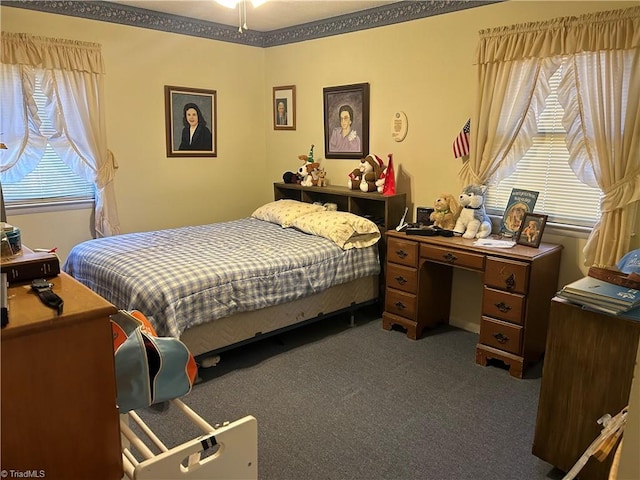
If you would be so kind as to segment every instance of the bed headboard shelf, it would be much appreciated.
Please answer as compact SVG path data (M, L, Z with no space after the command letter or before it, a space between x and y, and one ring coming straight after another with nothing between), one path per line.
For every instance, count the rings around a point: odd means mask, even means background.
M346 187L338 186L316 187L305 187L298 184L288 184L277 181L274 185L274 200L289 199L312 203L316 202L336 204L339 211L344 211L369 218L377 224L383 234L386 230L395 228L399 223L406 207L406 193L385 196L376 192L363 192L359 190L352 190Z

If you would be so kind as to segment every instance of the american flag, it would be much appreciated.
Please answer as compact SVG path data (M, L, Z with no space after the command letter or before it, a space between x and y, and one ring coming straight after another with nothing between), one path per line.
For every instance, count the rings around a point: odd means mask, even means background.
M454 158L457 158L465 156L469 154L469 144L470 122L470 118L465 124L462 130L455 139L453 143L453 148Z

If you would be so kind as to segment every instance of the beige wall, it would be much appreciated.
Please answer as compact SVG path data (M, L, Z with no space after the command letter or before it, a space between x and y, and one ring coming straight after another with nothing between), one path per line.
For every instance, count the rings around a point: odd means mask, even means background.
M248 215L255 206L269 196L271 189L266 180L264 98L264 49L255 48L138 28L37 12L2 6L1 11L1 30L101 43L107 72L105 79L105 109L108 143L119 165L115 186L122 231L128 232L228 220ZM173 85L217 90L218 99L218 158L167 158L165 152L164 85ZM25 244L40 247L57 246L63 259L74 244L89 238L91 213L86 210L11 216L7 219L21 228Z
M385 159L388 153L393 153L399 190L408 193L412 210L417 206L428 206L443 192L457 193L461 187L456 178L462 161L452 158L451 142L471 113L475 95L474 52L480 29L637 5L637 1L561 2L511 1L380 28L266 49L255 48L120 25L0 6L0 26L2 30L101 43L107 70L105 88L108 143L120 166L116 179L116 193L123 233L221 221L249 215L256 206L272 199L272 182L281 180L282 172L298 168L298 154L307 153L312 142L332 184L345 185L347 173L355 167L356 160L324 160L322 87L367 82L371 85L370 150ZM215 89L218 93L218 157L202 159L167 158L165 153L163 85L173 85ZM26 244L37 247L58 247L63 260L72 246L90 237L90 211L72 211L8 216L11 223L20 226ZM456 274L451 323L478 332L480 276L464 271ZM272 87L294 84L297 90L297 130L274 131L272 125ZM585 238L546 234L544 240L564 244L560 286L585 274L581 252ZM399 109L408 115L409 131L404 143L393 142L390 133L392 114Z
M283 172L298 168L297 154L307 153L312 142L332 184L345 185L347 173L356 166L356 160L324 160L322 87L364 82L371 83L371 151L386 159L387 153L393 153L399 191L407 192L411 207L430 204L443 192L457 193L461 187L456 177L462 162L451 157L451 142L471 113L474 100L475 70L472 63L479 29L628 6L635 2L546 2L542 9L539 2L511 1L360 32L265 49L9 7L0 7L1 30L101 43L107 71L105 86L108 143L119 165L115 187L123 233L226 220L248 215L255 207L271 199L273 181L279 181ZM167 158L165 152L163 85L190 86L218 91L218 158ZM9 216L9 220L20 227L26 244L41 247L57 246L64 259L72 245L90 237L90 211L78 211ZM297 131L274 131L272 125L272 86L297 85ZM585 239L547 235L546 241L562 242L565 246L560 284L566 283L584 274L581 252ZM391 118L396 109L407 113L410 128L405 142L397 143L391 139ZM454 310L451 321L465 324L465 318L473 318L471 329L477 328L476 316Z

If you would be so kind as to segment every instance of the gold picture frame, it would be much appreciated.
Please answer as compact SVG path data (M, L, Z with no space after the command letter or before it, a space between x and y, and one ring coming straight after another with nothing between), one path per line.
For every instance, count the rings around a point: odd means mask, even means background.
M295 85L290 85L286 86L273 87L273 126L274 130L296 130L296 89Z
M217 157L217 92L213 90L199 89L187 87L164 86L165 98L166 152L167 157ZM189 123L189 118L197 118L195 125Z

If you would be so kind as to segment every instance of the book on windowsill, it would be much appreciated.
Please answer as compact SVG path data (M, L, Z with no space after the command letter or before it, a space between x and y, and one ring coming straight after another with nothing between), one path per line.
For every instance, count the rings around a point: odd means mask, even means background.
M23 245L22 248L22 254L14 257L2 257L0 263L0 268L2 272L7 274L7 280L9 284L27 282L39 278L48 278L57 276L60 272L60 264L59 259L56 254L45 252L35 252Z
M500 229L501 233L515 237L521 226L525 213L529 213L533 212L539 193L540 192L513 188L505 209Z

